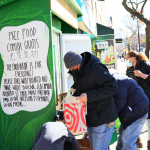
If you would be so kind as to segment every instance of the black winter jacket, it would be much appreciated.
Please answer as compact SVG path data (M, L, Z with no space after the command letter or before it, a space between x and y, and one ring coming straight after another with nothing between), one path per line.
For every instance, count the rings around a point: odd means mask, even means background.
M116 107L114 101L113 96L118 90L117 82L116 81L110 74L105 65L103 65L97 57L87 52L81 54L82 58L83 56L82 64L80 68L80 74L81 74L79 78L75 78L73 75L74 82L74 86L72 87L76 89L76 91L73 96L79 96L83 93L86 93L88 98L87 105L87 113L86 118L87 126L90 127L96 127L100 125L115 121L118 117Z
M150 71L150 67L149 63L148 63L144 61L139 61L136 66L135 69L132 67L128 68L126 72L126 75L129 77L133 78L142 88L149 99L150 102L150 74L149 76ZM144 79L140 77L136 77L134 74L134 70L139 70L143 73L149 75L146 79ZM150 111L149 114L148 119L150 119Z
M124 129L125 129L130 125L137 120L141 118L148 113L149 109L148 107L149 103L149 99L148 98L141 87L136 83L136 81L130 78L123 74L120 74L116 71L112 69L109 70L109 71L117 81L118 87L119 87L119 91L114 95L114 99L116 106L118 112L119 118Z

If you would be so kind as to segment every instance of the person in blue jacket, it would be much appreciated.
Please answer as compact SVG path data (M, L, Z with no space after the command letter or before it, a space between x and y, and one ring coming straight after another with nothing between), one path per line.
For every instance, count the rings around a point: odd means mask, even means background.
M65 124L64 116L64 112L63 111L59 111L55 117L54 116L54 120L57 122L48 122L43 125L37 134L34 141L34 146L30 149L33 150L76 150L78 149L78 145L77 140L76 140L74 135L69 131Z
M109 70L109 71L112 76L116 79L118 86L119 90L118 91L113 97L114 97L114 101L117 109L119 118L123 128L122 135L120 135L122 140L122 147L116 147L116 150L136 150L136 143L135 143L141 132L145 122L148 116L149 108L149 100L148 98L141 87L138 85L136 81L130 78L123 74L118 73L116 70L112 69Z

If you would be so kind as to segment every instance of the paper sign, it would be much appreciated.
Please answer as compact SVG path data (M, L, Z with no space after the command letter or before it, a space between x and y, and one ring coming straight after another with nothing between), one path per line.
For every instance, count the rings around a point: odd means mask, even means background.
M0 32L0 51L2 58L4 62L4 73L2 78L0 95L1 103L2 108L5 113L10 115L22 110L31 112L40 110L46 107L50 102L52 95L52 84L50 74L47 67L47 55L49 47L49 30L47 26L44 22L38 21L33 21L26 24L20 26L4 27Z

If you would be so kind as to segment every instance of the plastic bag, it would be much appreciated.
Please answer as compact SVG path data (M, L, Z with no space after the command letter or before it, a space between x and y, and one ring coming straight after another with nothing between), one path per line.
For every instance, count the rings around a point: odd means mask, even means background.
M117 122L115 124L115 128L119 128L121 124L120 120L119 119L118 117L115 122Z
M81 134L85 132L87 132L87 126L85 116L87 113L87 104L82 102L83 101L77 100L76 101L76 97L66 94L68 95L63 101L64 114L65 118L65 122L67 127L73 135L76 135Z
M115 141L116 143L117 137L116 129L114 128L111 140L109 145L112 145Z

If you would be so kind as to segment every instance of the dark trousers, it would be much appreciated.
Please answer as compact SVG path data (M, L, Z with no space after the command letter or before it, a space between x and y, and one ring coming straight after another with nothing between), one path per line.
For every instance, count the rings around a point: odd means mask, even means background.
M70 142L66 141L65 143L64 150L72 150L72 144Z
M121 149L123 146L121 137L122 135L123 129L122 125L120 125L119 132L118 142L116 148L116 150L121 150Z

